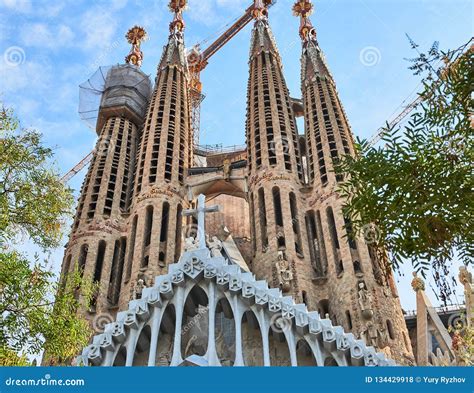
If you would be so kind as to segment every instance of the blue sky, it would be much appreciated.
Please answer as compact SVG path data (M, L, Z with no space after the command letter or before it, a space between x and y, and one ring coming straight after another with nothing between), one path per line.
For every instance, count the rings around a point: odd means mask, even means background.
M145 54L143 70L154 79L157 64L168 35L168 26L171 16L167 10L167 0L57 0L0 0L0 100L15 108L24 127L34 127L42 132L47 145L55 147L57 166L61 172L66 172L93 148L96 138L95 132L82 123L77 113L79 84L85 81L98 67L122 63L130 48L123 35L134 24L145 26L150 38L142 47ZM473 2L469 0L322 0L313 2L316 10L311 19L317 30L320 45L325 53L354 132L357 136L368 137L403 108L399 105L412 101L419 86L419 79L411 75L404 58L414 56L406 38L406 32L426 51L436 39L444 49L459 47L473 35ZM212 58L202 77L206 98L202 105L201 126L201 143L231 145L245 143L244 126L250 25ZM252 0L189 0L189 10L184 15L187 25L185 41L188 46L216 37L224 26L241 15ZM283 59L285 76L292 96L300 97L300 42L298 34L298 19L291 15L292 0L279 0L270 11L270 21ZM415 307L414 295L409 285L412 270L407 267L405 277L398 278L402 304L407 310ZM51 255L54 270L60 267L63 249L57 249ZM79 190L85 171L69 182L72 188ZM458 300L462 300L462 291L457 289ZM430 291L432 303L438 303ZM25 246L25 250L32 251L33 247ZM299 121L300 133L304 130Z

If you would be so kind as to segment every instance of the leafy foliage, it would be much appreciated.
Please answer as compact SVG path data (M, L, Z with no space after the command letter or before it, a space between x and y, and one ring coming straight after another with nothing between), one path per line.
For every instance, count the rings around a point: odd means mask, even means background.
M0 315L2 315L2 328L0 332L0 365L25 365L27 355L36 355L45 350L51 364L59 364L69 360L86 344L90 336L91 332L85 319L75 315L79 305L78 287L80 287L81 301L90 302L95 288L90 281L82 279L81 272L75 271L64 277L60 284L53 281L54 276L44 263L36 260L32 267L27 259L15 251L0 253Z
M386 127L382 140L386 143L384 147L373 147L365 140L358 140L356 157L344 156L335 169L346 177L339 191L347 200L344 210L353 223L354 232L360 234L369 223L375 224L380 235L373 245L379 250L387 250L388 254L381 252L397 269L405 259L411 259L415 269L424 276L431 269L440 291L441 299L445 302L450 295L449 261L457 254L465 264L472 263L474 256L474 200L472 192L474 186L472 165L474 157L474 134L472 130L473 102L471 95L474 85L474 49L462 47L454 51L440 52L436 43L426 55L421 53L410 68L418 75L425 74L423 79L422 104L417 107L406 126L396 128ZM434 68L435 63L444 62L444 67ZM412 47L418 47L412 41Z
M76 271L64 276L61 283L55 281L53 272L49 269L47 261L40 261L37 256L32 262L15 249L26 237L46 251L59 245L61 238L61 225L71 211L73 199L71 190L63 185L48 163L52 156L52 151L42 145L40 134L35 131L21 129L11 109L2 108L0 112L0 365L28 365L32 357L46 350L51 365L66 362L86 344L91 332L85 319L76 313L80 302L89 303L96 288L90 281L82 278L82 272Z
M4 243L8 241L18 241L20 235L27 235L38 245L45 248L57 247L61 237L61 225L65 216L71 213L73 199L71 191L62 184L57 174L47 165L47 161L52 158L53 154L51 149L43 147L41 143L41 134L33 130L19 129L19 123L11 109L2 108L0 112L0 241Z

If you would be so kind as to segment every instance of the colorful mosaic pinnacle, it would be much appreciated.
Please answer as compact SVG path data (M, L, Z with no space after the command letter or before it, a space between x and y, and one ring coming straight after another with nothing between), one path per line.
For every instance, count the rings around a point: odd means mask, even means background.
M301 0L296 2L293 6L292 10L294 15L300 17L300 24L299 33L302 40L306 41L310 39L316 39L316 33L314 28L309 18L309 16L313 13L314 7L312 3L308 0Z
M170 32L173 33L177 32L181 33L184 29L185 25L184 21L182 17L182 12L186 9L187 5L187 0L171 0L168 6L170 11L174 13L174 18L170 25Z
M147 38L147 34L143 27L136 25L126 32L125 38L132 46L130 53L126 56L125 60L127 64L132 64L139 67L142 65L143 57L143 53L140 49L141 42L145 41Z
M267 9L270 4L272 4L272 0L254 0L254 4L253 15L256 20L259 20L267 17L268 15L268 11Z

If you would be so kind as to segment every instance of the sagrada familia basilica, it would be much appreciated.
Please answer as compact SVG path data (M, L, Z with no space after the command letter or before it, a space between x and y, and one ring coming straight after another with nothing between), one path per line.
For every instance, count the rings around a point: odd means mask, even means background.
M414 364L413 350L392 274L366 239L347 237L352 222L342 213L343 200L336 191L341 178L333 173L333 162L341 155L354 153L353 134L309 16L313 7L309 0L297 1L292 10L300 18L301 56L301 100L290 97L282 69L281 57L270 27L269 0L256 0L247 12L253 27L251 32L245 127L246 145L240 149L207 151L194 144L193 125L192 82L199 53L186 50L184 11L186 0L171 0L170 9L174 14L168 39L159 62L154 86L140 68L144 56L139 46L146 33L137 25L126 35L133 47L124 64L112 67L107 74L97 122L98 142L96 152L84 181L62 268L63 275L77 267L101 286L93 300L80 311L94 324L104 315L112 317L77 360L85 365L166 365L233 366L316 365L321 366ZM304 117L304 135L297 132L296 117Z

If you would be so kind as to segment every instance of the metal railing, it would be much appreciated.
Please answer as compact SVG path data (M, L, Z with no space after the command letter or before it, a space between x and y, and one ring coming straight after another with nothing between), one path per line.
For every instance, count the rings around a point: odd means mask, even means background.
M223 146L222 144L218 144L212 145L206 144L208 145L200 145L196 146L195 151L198 154L208 155L215 154L230 153L242 151L246 150L246 145L239 145Z

